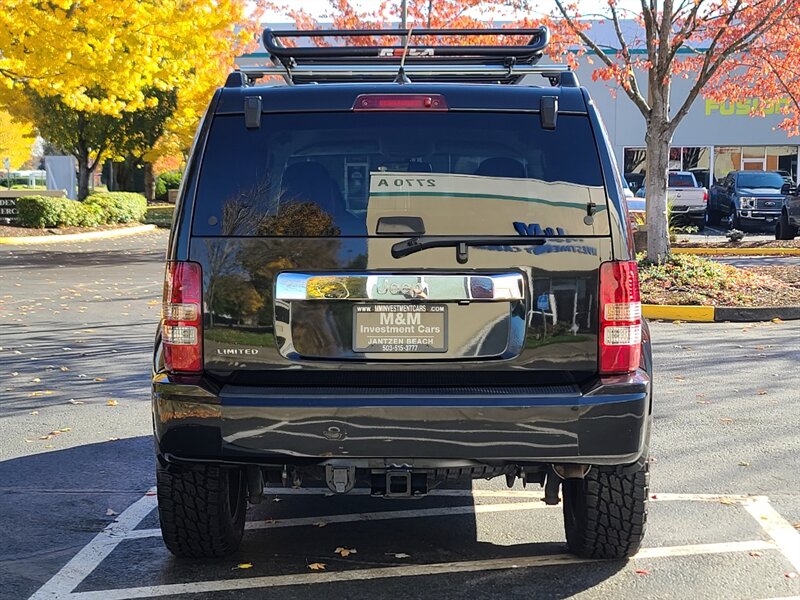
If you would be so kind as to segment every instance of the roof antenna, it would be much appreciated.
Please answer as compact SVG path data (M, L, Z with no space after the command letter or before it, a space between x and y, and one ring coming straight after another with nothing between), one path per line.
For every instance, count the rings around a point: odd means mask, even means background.
M405 42L403 54L401 58L399 70L395 79L394 78L394 83L401 84L405 84L412 83L405 73L404 66L405 60L407 55L412 33L414 27L409 27Z

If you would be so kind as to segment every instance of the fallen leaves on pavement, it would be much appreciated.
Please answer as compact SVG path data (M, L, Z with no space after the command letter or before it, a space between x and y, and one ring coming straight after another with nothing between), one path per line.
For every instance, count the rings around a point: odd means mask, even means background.
M354 548L351 549L343 547L338 547L335 549L335 553L336 553L343 557L346 557L352 554L356 554L357 552L358 551Z
M116 406L118 405L118 401L114 399L108 399L106 403L107 406Z
M238 566L232 568L232 570L242 569L249 569L253 567L253 563L247 562L245 563L241 563L237 565Z
M326 563L324 563L314 562L307 565L310 570L317 571L325 570L326 568Z

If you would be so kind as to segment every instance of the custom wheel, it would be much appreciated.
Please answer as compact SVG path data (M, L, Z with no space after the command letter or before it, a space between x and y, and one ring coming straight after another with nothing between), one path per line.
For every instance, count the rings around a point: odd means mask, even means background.
M196 468L164 467L159 464L157 471L157 495L161 530L165 545L176 556L197 558L220 557L234 552L239 546L243 535L246 509L246 483L243 470L239 468L225 468L208 465Z
M569 550L578 556L586 558L619 559L631 556L639 550L644 536L647 516L648 487L649 483L648 460L636 471L625 473L622 467L593 467L583 479L568 479L563 482L563 508L566 537Z

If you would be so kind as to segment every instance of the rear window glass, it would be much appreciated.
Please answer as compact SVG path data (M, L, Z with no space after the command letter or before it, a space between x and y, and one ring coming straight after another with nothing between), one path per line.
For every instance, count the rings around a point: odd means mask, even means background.
M264 114L259 129L246 129L242 115L216 116L203 159L193 219L193 234L205 236L356 236L384 234L378 223L405 221L422 225L427 235L515 235L519 233L569 235L608 234L609 226L600 164L589 120L584 116L559 115L556 130L542 130L539 114L497 113L336 112L338 113ZM596 218L586 219L589 202L596 204Z
M696 187L696 183L692 174L686 173L670 173L668 179L668 187L687 188Z

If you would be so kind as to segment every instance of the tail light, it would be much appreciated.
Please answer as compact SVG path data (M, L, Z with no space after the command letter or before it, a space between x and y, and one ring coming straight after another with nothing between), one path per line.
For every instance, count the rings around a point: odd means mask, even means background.
M709 195L707 190L704 190L703 195L703 200L704 202L708 202L708 199Z
M165 277L162 313L162 338L164 350L164 358L167 370L179 373L198 373L203 369L202 346L202 272L200 264L189 262L169 262L167 268Z
M633 261L602 263L600 273L600 346L600 354L599 358L601 374L617 374L633 372L639 367L641 353L641 307L637 264Z

